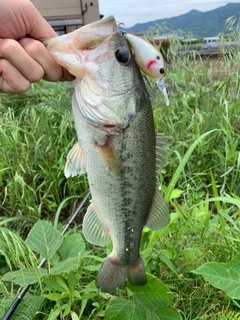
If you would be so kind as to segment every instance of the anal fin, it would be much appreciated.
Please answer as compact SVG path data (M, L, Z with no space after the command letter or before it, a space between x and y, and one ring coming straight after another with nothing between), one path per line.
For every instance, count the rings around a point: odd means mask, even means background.
M93 244L101 246L106 246L110 241L110 237L105 226L103 224L95 206L93 202L92 202L88 208L83 220L83 234L87 241Z

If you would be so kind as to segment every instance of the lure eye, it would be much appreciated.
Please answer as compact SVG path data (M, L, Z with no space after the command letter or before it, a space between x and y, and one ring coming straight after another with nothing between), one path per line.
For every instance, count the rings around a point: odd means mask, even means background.
M116 52L115 54L117 59L119 63L124 64L128 63L128 62L130 59L130 53L128 49L124 48L119 48Z
M165 69L164 68L160 68L159 70L160 74L165 74Z

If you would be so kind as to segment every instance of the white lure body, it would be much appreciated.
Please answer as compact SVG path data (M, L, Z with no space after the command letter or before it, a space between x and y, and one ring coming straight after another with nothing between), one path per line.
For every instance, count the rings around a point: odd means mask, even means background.
M169 101L168 96L166 89L166 85L164 83L163 78L166 73L166 69L164 64L164 60L162 55L152 44L145 40L132 34L126 33L125 36L129 42L133 49L135 53L135 58L137 63L139 67L143 72L143 73L152 78L156 80L159 90L163 93L166 105L169 105Z

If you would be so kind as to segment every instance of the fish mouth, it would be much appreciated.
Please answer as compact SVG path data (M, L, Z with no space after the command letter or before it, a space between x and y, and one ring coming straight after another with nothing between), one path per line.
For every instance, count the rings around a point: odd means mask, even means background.
M85 73L84 68L86 62L92 59L96 60L99 57L107 57L108 47L108 43L112 36L117 33L117 25L114 17L112 15L84 26L70 33L60 36L44 40L42 42L46 47L56 62L67 69L72 74L76 77L82 79ZM92 51L91 55L88 54Z

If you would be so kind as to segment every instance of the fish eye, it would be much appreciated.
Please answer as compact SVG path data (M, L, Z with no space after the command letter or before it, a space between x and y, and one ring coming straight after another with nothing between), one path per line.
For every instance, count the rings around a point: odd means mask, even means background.
M160 74L165 74L165 69L164 68L160 68L159 70Z
M160 60L160 56L156 56L156 59L159 60Z
M119 62L122 64L126 64L130 59L130 53L128 49L123 47L124 48L119 48L116 52L115 54L118 61Z

